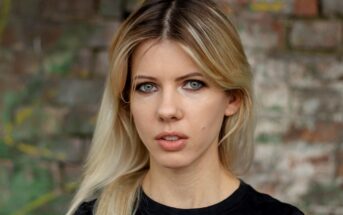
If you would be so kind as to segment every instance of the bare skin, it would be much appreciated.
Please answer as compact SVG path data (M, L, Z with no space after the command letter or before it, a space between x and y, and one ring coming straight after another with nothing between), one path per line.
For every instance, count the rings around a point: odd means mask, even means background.
M151 168L144 179L143 184L143 190L149 197L162 204L177 208L199 208L209 206L219 202L225 199L235 191L239 186L239 180L227 171L220 166L222 165L209 162L207 167L202 166L192 167L192 169L173 170L154 167ZM209 171L203 171L207 169Z
M149 197L162 204L178 208L197 208L209 206L224 200L238 188L240 182L236 177L223 167L219 160L218 147L218 136L224 117L234 115L240 108L240 98L234 94L227 94L214 83L203 75L199 68L187 54L176 42L165 40L158 43L147 41L138 48L133 56L132 63L132 76L136 88L131 98L131 110L137 131L139 135L149 152L150 160L150 168L143 181L142 188ZM157 143L155 137L162 132L172 132L170 131L184 133L187 137L184 147L171 151L167 150Z

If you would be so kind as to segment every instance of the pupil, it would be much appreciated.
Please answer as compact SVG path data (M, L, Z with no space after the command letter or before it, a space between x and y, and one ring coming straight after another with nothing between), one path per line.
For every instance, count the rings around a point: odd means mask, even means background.
M194 88L198 87L198 83L196 82L191 82L192 87L196 87Z

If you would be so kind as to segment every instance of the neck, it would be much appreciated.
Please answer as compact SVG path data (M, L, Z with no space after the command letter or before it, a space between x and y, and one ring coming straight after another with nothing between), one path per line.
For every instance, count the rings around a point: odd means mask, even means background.
M195 162L191 165L183 168L175 169L165 168L153 162L150 163L150 168L143 181L143 190L149 197L162 204L177 208L198 208L212 205L225 199L237 189L240 181L222 166L219 160L219 155L215 158L208 159L204 158L200 161Z

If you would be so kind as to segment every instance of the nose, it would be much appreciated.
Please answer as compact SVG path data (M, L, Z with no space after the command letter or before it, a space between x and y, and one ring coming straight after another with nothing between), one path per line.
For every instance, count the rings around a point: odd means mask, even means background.
M169 122L176 121L182 118L183 116L183 111L181 110L181 106L178 93L172 90L165 90L161 95L160 101L157 109L158 119L164 122Z

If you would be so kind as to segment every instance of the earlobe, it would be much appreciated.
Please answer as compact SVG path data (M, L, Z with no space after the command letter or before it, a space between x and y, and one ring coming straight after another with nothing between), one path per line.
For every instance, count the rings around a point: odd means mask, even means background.
M241 105L241 98L238 93L232 92L230 92L227 96L227 106L225 110L225 115L228 116L234 115L239 109Z

